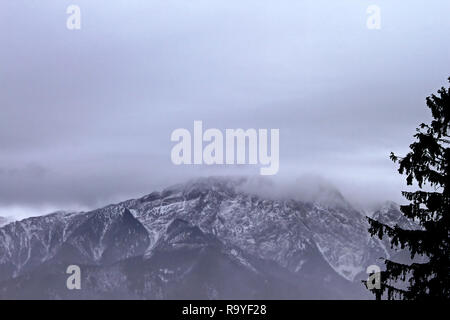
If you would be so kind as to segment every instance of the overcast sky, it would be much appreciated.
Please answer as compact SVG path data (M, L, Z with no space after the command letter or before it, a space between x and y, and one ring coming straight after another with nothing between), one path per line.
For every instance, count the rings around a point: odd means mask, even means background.
M0 215L21 216L39 214L56 209L90 208L149 193L156 189L199 175L258 174L259 167L211 167L174 166L170 159L172 131L178 127L192 130L193 120L202 120L205 128L280 128L280 169L276 179L293 179L307 173L319 175L333 183L354 201L367 202L389 199L399 201L403 180L389 159L389 152L405 153L418 124L430 118L424 98L445 84L450 72L450 1L373 1L229 0L141 0L96 0L56 1L6 0L0 3ZM377 4L381 10L381 30L369 30L366 26L367 6ZM68 30L66 9L72 3L81 7L81 30Z

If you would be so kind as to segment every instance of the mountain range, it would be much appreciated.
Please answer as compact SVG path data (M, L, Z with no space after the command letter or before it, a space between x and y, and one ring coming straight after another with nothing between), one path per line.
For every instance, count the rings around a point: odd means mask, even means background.
M319 197L310 201L288 198L264 196L242 187L247 183L247 178L222 178L213 177L193 180L136 199L132 199L87 212L59 212L8 223L0 227L0 299L373 299L360 281L367 278L366 269L369 265L382 265L380 258L398 255L397 251L390 248L389 243L370 237L367 220L362 212L353 208L337 190L330 188ZM414 229L414 224L403 218L396 203L388 202L371 214L377 220ZM81 271L81 290L69 290L66 285L68 276L66 272L68 265L78 265Z

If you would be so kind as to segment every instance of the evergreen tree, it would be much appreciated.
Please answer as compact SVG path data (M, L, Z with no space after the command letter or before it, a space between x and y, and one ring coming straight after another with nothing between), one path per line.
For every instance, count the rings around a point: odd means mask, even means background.
M390 159L399 164L399 174L405 174L408 186L417 183L419 190L414 192L401 192L410 203L400 207L402 214L418 223L421 227L416 230L404 230L397 225L392 227L369 218L370 227L369 231L372 236L377 235L380 239L384 236L388 236L392 247L408 248L412 260L417 255L425 257L424 263L401 264L387 259L385 260L386 270L381 272L381 290L372 290L378 297L382 294L387 293L387 299L399 298L408 300L437 299L450 299L450 283L449 279L450 267L449 225L450 201L450 178L449 174L450 152L449 144L450 96L450 88L446 89L442 86L437 95L432 95L426 99L426 103L432 114L433 119L430 124L422 124L416 129L415 142L410 145L410 151L403 159L391 153ZM398 284L404 281L405 286L400 289Z

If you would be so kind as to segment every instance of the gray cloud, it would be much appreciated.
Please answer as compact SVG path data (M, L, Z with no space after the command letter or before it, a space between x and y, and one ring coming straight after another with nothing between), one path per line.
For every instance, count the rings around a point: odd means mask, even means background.
M417 125L429 118L424 98L445 83L450 67L450 42L442 40L448 38L450 3L411 1L407 4L389 1L378 1L382 14L382 30L372 32L365 27L367 1L205 1L77 1L82 13L82 30L67 31L65 10L71 1L29 1L17 0L0 2L0 109L0 206L55 207L91 207L150 192L154 189L197 175L244 174L257 173L257 168L234 168L174 167L170 161L170 132L181 127L191 129L194 120L203 120L205 127L226 128L280 128L280 179L309 173L321 175L343 190L344 195L358 199L362 202L388 198L399 200L402 181L388 157L390 151L405 153Z

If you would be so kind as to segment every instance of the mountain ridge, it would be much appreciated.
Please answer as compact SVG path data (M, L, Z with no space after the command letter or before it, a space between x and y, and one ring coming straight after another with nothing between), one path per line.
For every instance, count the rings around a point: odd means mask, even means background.
M355 297L351 292L359 281L364 278L366 266L379 262L378 257L388 255L390 250L381 242L369 237L365 216L349 205L336 205L287 199L283 200L266 199L241 189L244 179L213 178L199 179L169 187L159 192L154 192L137 199L132 199L87 212L71 213L61 212L14 222L0 228L0 279L9 283L20 282L20 276L31 274L44 264L78 263L95 269L97 273L102 273L118 264L124 264L137 258L137 269L143 267L142 274L156 281L153 285L159 288L161 295L155 296L147 292L145 297L154 298L176 295L171 282L162 281L158 270L149 276L144 266L151 260L153 264L167 256L181 264L175 267L169 260L165 262L176 279L183 278L176 270L185 270L184 278L189 280L190 269L182 269L185 263L176 256L184 256L188 262L191 258L186 252L191 252L198 260L191 263L219 264L223 263L249 279L258 275L279 289L273 291L281 295L282 290L269 279L285 278L287 273L295 282L308 283L309 289L295 285L291 288L290 297ZM222 297L229 293L230 288L210 278L202 279L201 273L194 278L202 284L197 290L208 297L203 288L205 281L214 282L218 287L211 297ZM250 282L244 292L262 294L264 288ZM329 288L328 283L339 283L340 289ZM126 291L125 297L135 297L139 293ZM174 230L177 238L167 242ZM130 276L114 269L122 278ZM265 270L260 270L261 265L272 266ZM358 292L365 298L364 289L360 288ZM100 298L109 293L101 291ZM96 297L95 291L86 295ZM203 238L204 244L195 243ZM183 242L184 237L193 243ZM238 282L229 285L239 287ZM113 290L124 291L122 287Z

